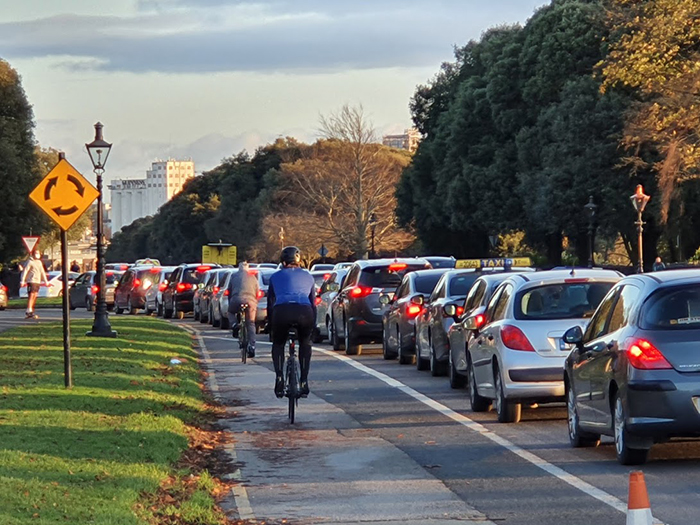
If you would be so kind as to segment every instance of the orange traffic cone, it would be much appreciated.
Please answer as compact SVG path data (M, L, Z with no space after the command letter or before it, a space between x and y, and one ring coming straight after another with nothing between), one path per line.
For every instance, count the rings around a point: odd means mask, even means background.
M653 525L653 520L644 476L642 471L632 471L629 477L629 488L628 507L626 519L626 525Z

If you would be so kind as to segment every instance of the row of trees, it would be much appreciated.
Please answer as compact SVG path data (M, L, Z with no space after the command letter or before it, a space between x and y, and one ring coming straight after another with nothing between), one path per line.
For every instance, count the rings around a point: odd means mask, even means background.
M310 145L288 138L257 150L252 157L244 153L225 160L220 166L188 182L181 193L164 205L156 215L136 221L115 235L107 254L109 260L131 260L148 255L169 263L200 259L202 244L221 241L236 245L242 257L254 260L276 260L281 246L291 244L298 245L308 260L314 260L321 245L325 245L333 258L361 257L367 254L371 217L376 219L375 232L377 250L402 250L414 241L412 234L397 227L394 218L396 184L411 158L407 153L377 144L373 127L360 107L345 106L339 112L321 120L323 138Z
M454 63L446 63L427 85L419 86L410 104L414 122L424 138L411 165L404 173L399 185L397 214L402 225L413 227L427 251L453 253L459 256L479 256L489 252L488 236L523 229L528 244L553 264L560 264L565 237L581 261L587 260L587 218L582 210L591 194L598 205L598 234L609 239L621 238L630 259L634 259L635 217L628 198L639 182L654 196L645 216L645 254L655 257L658 242L665 256L685 259L700 243L697 184L691 182L697 169L698 65L697 3L692 0L614 0L610 1L556 0L536 13L525 26L502 26L488 30L481 39L456 50Z

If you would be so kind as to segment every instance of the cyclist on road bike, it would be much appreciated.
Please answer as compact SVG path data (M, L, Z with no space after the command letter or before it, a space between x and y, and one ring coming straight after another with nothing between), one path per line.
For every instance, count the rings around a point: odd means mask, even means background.
M229 306L228 311L231 324L237 323L243 321L236 318L243 304L247 304L248 308L245 312L245 326L239 328L247 329L248 339L248 357L255 357L255 325L258 302L259 286L258 276L250 270L248 263L244 261L239 264L239 270L231 277L229 287Z
M300 370L300 394L305 398L309 393L308 378L311 356L311 337L316 317L315 296L316 292L314 279L310 273L300 267L300 252L297 247L289 246L282 250L280 260L283 268L271 275L268 291L268 315L273 339L272 356L276 377L274 390L277 397L281 398L284 394L284 383L283 370L285 358L284 351L290 328L296 327L298 333Z

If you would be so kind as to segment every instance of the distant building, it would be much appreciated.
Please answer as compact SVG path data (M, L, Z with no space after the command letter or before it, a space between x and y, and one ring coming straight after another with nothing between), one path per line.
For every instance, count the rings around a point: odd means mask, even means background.
M384 135L381 142L386 146L410 151L412 153L416 151L420 140L420 134L416 128L412 128L405 130L404 134L390 135Z
M186 181L194 177L194 162L190 160L170 160L153 162L151 169L147 170L145 179L115 179L109 187L111 191L111 228L113 233L118 232L125 226L140 218L155 214L163 204L167 202L182 189Z

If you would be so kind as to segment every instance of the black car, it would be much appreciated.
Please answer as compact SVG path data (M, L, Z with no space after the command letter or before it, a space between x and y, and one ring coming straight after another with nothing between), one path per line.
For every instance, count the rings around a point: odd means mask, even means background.
M565 363L564 377L567 399L569 438L573 447L596 446L602 434L614 436L618 462L625 464L640 464L646 461L649 450L653 444L674 437L700 436L700 332L700 270L670 270L662 272L629 276L618 282L603 299L584 331L578 326L565 332L564 341L575 346Z
M186 313L193 312L193 303L194 291L202 280L205 273L214 267L218 267L218 265L202 264L192 263L194 264L182 264L176 267L172 274L167 287L162 293L164 318L175 318L182 319Z
M92 311L96 304L99 287L96 278L96 271L89 271L80 275L74 282L69 291L69 306L71 310L81 307L85 307L88 311ZM114 305L116 285L123 273L119 271L105 270L105 281L106 285L105 292L105 301L108 308L112 308Z
M414 258L402 258L400 259L380 259L356 261L347 274L341 290L335 300L337 311L333 312L334 349L339 349L340 341L344 342L345 351L349 355L360 355L363 343L382 341L383 333L382 317L386 308L379 300L380 295L396 290L406 272L431 268L430 263L424 259Z

